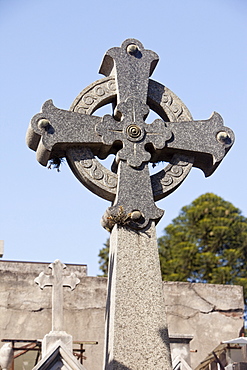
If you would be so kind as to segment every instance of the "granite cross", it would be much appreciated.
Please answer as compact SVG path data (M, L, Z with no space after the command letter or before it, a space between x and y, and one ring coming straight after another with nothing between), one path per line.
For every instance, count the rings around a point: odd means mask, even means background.
M42 271L36 279L35 277L35 281L40 287L42 290L46 286L52 286L52 331L58 332L64 330L63 323L63 287L67 286L71 288L71 290L75 289L76 285L81 281L76 277L75 273L71 273L70 275L66 275L63 273L66 266L58 260L56 260L48 266L52 271L51 275L46 274Z
M27 145L37 152L37 159L42 165L46 165L50 159L59 164L59 159L65 157L77 178L94 193L112 202L102 219L103 226L111 231L107 304L106 314L105 369L167 369L171 367L166 321L155 229L155 225L163 215L163 211L156 206L155 202L169 194L179 186L188 174L192 166L200 168L207 177L212 174L234 142L234 133L224 125L220 115L216 112L207 120L194 121L187 108L176 95L166 87L149 78L158 62L158 55L152 51L146 50L138 40L126 39L120 47L111 48L105 55L100 70L106 77L92 84L81 92L68 111L56 108L50 100L43 104L41 113L36 114L32 119L27 134ZM92 114L100 107L111 102L114 107L113 115L106 115L102 118ZM170 162L165 168L150 178L148 164L162 161ZM105 169L95 157L103 159L110 154L116 155L111 171ZM151 107L160 117L148 125L145 121Z
M105 55L100 72L108 76L114 73L117 87L117 104L115 109L114 116L106 115L102 118L76 112L66 111L56 108L50 100L43 104L42 112L34 116L31 122L27 137L29 147L37 151L37 158L41 164L46 165L49 159L60 157L69 156L69 149L82 146L90 149L96 154L105 157L112 153L116 154L116 163L118 170L117 193L114 200L114 205L108 210L105 220L115 221L121 206L127 218L133 211L138 211L133 218L128 218L133 228L145 228L151 219L157 223L164 213L155 205L148 167L149 162L169 161L173 154L178 153L193 157L194 166L201 168L207 176L211 174L222 159L234 141L234 136L231 130L223 126L223 121L219 114L214 113L210 119L202 121L166 122L157 118L151 125L143 122L149 112L149 107L147 103L149 79L158 61L158 55L150 50L145 50L139 41L130 38L124 42L120 48L111 48ZM87 184L89 188L96 192L95 187Z

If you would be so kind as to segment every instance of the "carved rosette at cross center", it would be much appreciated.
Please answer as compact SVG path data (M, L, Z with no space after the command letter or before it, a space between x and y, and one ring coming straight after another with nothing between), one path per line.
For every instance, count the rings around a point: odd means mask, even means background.
M144 163L150 161L151 155L145 148L145 144L152 144L155 149L163 149L167 140L171 138L172 134L171 130L167 127L161 119L157 119L151 124L145 123L143 118L149 113L149 107L134 97L129 97L126 102L121 103L117 106L117 110L122 113L122 118L120 122L116 121L111 115L104 115L102 122L96 125L96 131L102 138L105 145L112 145L116 141L121 141L123 145L123 148L119 150L116 157L117 161L122 160L126 161L131 167L138 168Z

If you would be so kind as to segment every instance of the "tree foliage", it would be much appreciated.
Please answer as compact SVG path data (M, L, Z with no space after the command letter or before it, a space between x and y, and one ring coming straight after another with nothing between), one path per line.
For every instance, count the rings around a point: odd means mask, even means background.
M98 255L99 259L100 257L99 261L100 267L98 268L102 271L103 275L100 275L107 277L108 273L108 269L109 255L109 237L104 245L104 246L100 251Z
M228 202L216 195L211 193L207 193L195 199L189 206L183 207L178 217L173 220L164 230L164 236L158 239L159 251L162 276L163 280L174 281L183 281L200 282L220 284L238 284L244 286L246 294L247 292L247 278L246 274L247 252L247 218L241 215L241 211Z
M199 282L219 284L235 284L242 285L245 290L245 296L247 299L247 274L246 270L247 262L247 219L242 215L240 210L218 196L212 193L206 193L196 199L189 205L182 208L179 215L164 230L164 235L158 239L159 252L162 277L163 280L172 281L182 281ZM109 238L99 253L100 261L100 268L104 275L107 276L109 245Z

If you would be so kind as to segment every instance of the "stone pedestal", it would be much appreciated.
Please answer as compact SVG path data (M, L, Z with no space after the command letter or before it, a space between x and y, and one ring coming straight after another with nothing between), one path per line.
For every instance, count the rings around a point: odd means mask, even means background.
M105 370L119 369L117 370L170 369L171 365L169 343L165 313L160 267L154 221L150 226L141 231L134 231L119 225L115 225L112 231L110 241L108 292L106 311L106 337L105 360Z

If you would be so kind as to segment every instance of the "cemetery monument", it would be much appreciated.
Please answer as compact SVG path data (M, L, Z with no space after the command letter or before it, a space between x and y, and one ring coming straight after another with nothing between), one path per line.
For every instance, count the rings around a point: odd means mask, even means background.
M164 212L154 202L167 196L181 184L193 166L202 170L206 176L211 176L234 142L234 135L230 128L224 127L222 117L216 112L207 120L194 121L189 111L182 101L168 88L150 78L158 62L158 55L153 51L144 49L143 45L136 39L127 39L118 47L111 48L105 54L99 72L106 76L90 85L79 94L68 111L56 108L51 99L44 103L41 112L32 117L27 134L27 145L36 152L38 161L45 167L51 160L54 165L59 165L61 158L65 158L78 180L91 191L103 198L112 202L102 218L102 225L111 232L110 244L108 291L106 310L105 357L105 369L133 370L138 369L171 369L170 353L155 228ZM109 103L113 104L113 114L100 117L93 113L99 108ZM150 177L148 163L168 162L164 169ZM111 170L106 169L96 158L104 159L111 154L116 155ZM160 117L149 124L145 122L151 108Z
M34 280L39 286L42 289L47 286L52 286L52 329L49 334L46 334L42 341L42 360L35 366L33 370L65 369L76 370L86 370L76 359L73 355L72 340L72 336L64 331L63 318L63 287L69 287L72 291L80 281L74 272L68 274L64 273L66 266L58 260L56 260L48 266L52 271L51 275L44 272L42 272Z

